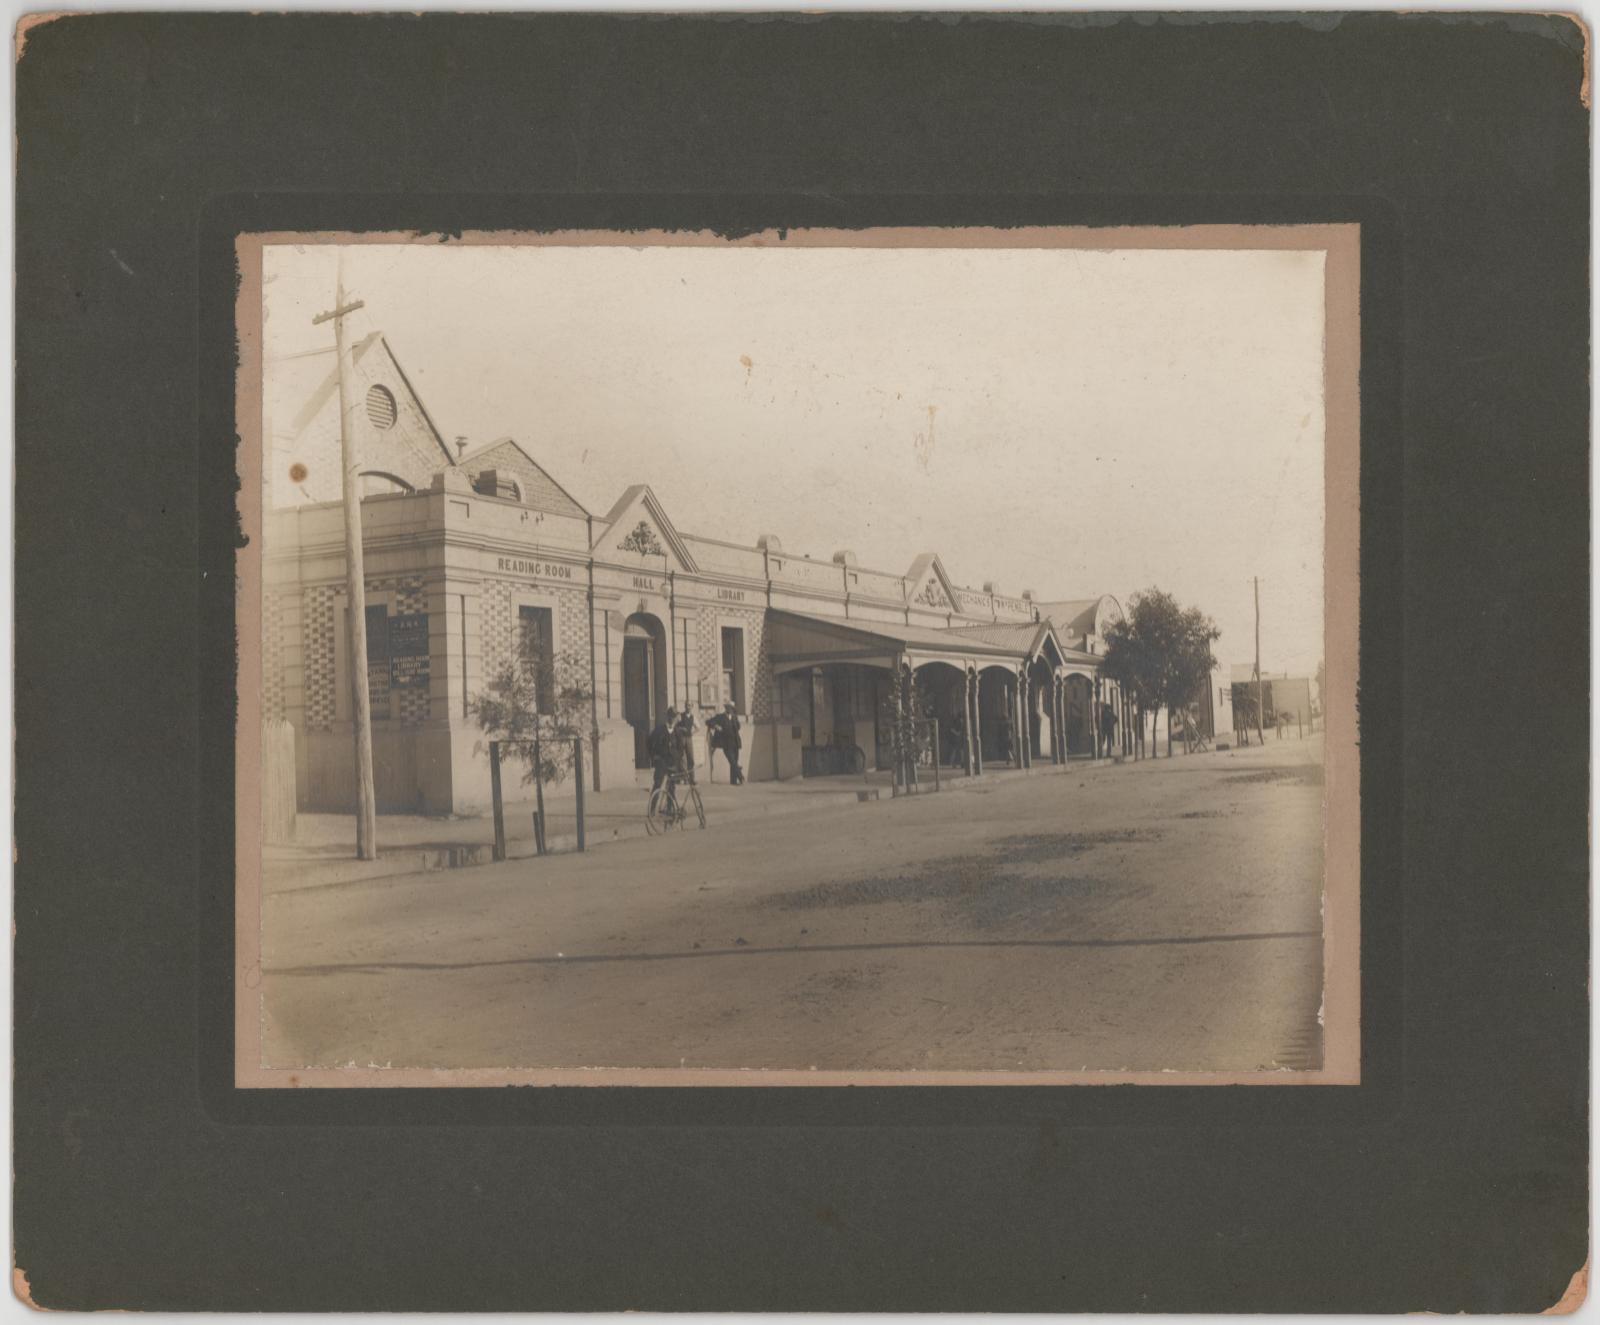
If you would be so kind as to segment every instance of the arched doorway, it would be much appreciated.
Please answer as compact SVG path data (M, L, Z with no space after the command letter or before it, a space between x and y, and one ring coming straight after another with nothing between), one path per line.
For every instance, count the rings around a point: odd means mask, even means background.
M937 720L941 763L950 768L964 771L967 767L967 752L966 739L967 677L964 671L949 663L935 661L922 664L916 668L915 675L925 715Z
M1093 699L1092 684L1088 678L1080 674L1071 674L1066 679L1066 704L1067 750L1069 755L1092 757L1094 753L1093 712Z
M633 729L635 746L635 768L649 768L648 736L667 709L668 699L665 631L659 619L649 613L637 613L627 618L624 630L623 653L623 716Z
M989 666L980 671L978 697L979 702L981 754L985 763L1018 763L1020 754L1016 737L1016 702L1017 676L1009 667Z

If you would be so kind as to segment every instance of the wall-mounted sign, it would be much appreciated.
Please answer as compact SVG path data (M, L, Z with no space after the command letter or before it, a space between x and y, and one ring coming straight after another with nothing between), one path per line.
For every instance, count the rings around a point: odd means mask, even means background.
M425 613L399 615L389 618L387 634L391 685L397 687L426 686L429 682L429 616Z
M520 575L538 579L549 579L570 580L574 579L574 568L570 565L540 560L530 560L502 556L497 559L497 569L504 573Z
M717 598L722 601L745 602L745 591L737 589L717 588Z

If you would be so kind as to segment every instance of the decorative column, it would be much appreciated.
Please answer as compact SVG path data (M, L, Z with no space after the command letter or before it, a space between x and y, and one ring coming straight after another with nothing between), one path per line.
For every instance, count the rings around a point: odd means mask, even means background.
M1026 728L1024 704L1025 670L1019 667L1016 677L1016 683L1013 697L1014 729L1013 754L1016 768L1020 770L1026 768Z
M1029 718L1028 678L1025 667L1017 672L1018 743L1019 768L1028 768L1031 755L1031 725Z
M1053 689L1054 705L1053 716L1055 761L1058 765L1066 763L1065 726L1065 718L1063 710L1065 686L1064 678L1058 670L1053 675Z
M1102 743L1103 739L1101 728L1101 708L1103 689L1101 677L1097 672L1092 681L1090 704L1092 746L1095 759L1103 757Z
M973 734L973 672L970 667L962 667L962 727L966 727L966 777L975 779L978 774L978 754L976 754L976 738Z
M980 776L983 771L983 760L981 748L981 714L980 691L980 673L974 669L969 674L971 685L971 714L972 720L970 728L974 759L974 776Z

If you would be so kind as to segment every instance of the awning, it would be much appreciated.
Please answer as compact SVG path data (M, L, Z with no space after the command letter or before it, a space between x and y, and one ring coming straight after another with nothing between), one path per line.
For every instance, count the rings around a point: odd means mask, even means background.
M831 664L850 663L892 670L903 659L914 668L930 662L945 662L960 669L998 665L1013 668L1029 660L1029 650L1008 642L995 642L953 630L888 622L826 618L779 609L766 610L766 651L776 675Z

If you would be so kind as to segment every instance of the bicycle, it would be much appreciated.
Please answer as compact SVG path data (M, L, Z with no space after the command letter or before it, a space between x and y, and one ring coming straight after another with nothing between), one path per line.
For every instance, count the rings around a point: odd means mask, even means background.
M662 784L652 791L645 815L648 835L659 835L673 828L683 829L692 813L702 831L706 826L706 815L698 788L683 775L669 774ZM680 796L678 790L680 782L685 786L684 794Z

